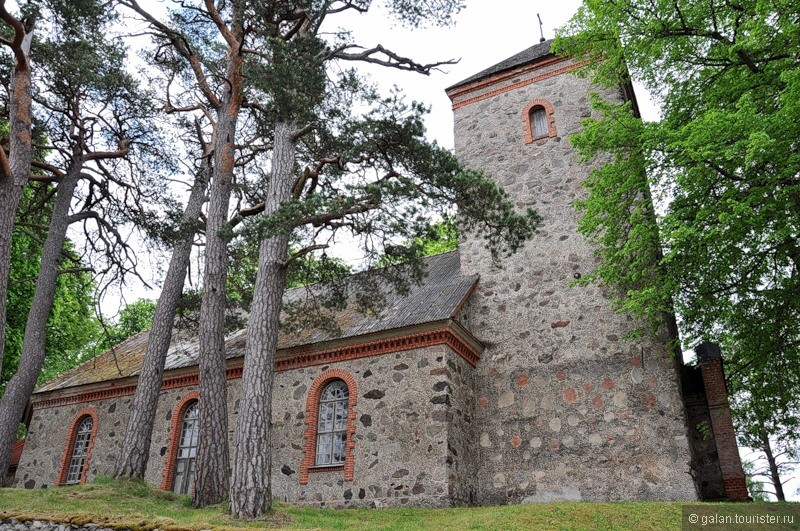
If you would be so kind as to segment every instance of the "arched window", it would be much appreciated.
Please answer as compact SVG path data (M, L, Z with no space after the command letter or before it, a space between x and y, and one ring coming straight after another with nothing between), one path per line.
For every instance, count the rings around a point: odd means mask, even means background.
M357 382L348 371L336 367L325 371L314 380L309 389L306 405L306 428L304 434L304 454L300 464L299 481L301 485L308 484L310 473L342 473L343 481L353 481L354 473L355 421L358 395Z
M547 116L545 109L541 106L536 106L530 109L529 119L531 125L532 137L538 137L544 136L548 133Z
M317 424L316 456L315 461L316 466L333 465L344 465L347 437L347 426L349 389L343 380L333 380L325 386L320 397Z
M199 429L198 410L198 402L194 400L185 410L183 417L176 458L174 477L172 488L173 491L180 494L188 494L192 488L195 470L195 461L197 450Z
M98 428L97 414L93 407L86 407L78 412L74 417L67 437L57 478L57 485L67 485L83 483L87 480L87 475L96 433Z
M195 461L199 436L199 391L190 391L179 398L168 417L170 425L160 488L164 490L172 490L179 493L188 494L192 490L195 468Z
M558 136L555 125L554 110L552 105L549 101L541 99L534 100L524 109L522 117L525 131L525 142L528 144L540 139Z
M70 461L65 484L78 484L83 479L89 446L93 431L93 421L92 417L87 415L81 420L73 443Z

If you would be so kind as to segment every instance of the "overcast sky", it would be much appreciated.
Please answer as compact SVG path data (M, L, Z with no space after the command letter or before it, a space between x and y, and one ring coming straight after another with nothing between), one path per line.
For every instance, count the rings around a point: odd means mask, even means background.
M396 83L409 97L431 106L431 115L427 122L430 136L444 146L453 147L453 123L450 102L443 90L448 87L539 42L540 34L537 12L541 15L545 38L552 38L556 28L564 24L578 8L581 2L574 0L563 0L555 2L508 0L472 0L456 18L456 23L452 27L409 30L377 10L361 16L355 15L346 18L348 25L354 28L355 41L365 46L379 43L396 52L424 63L453 59L460 60L458 64L443 67L441 72L435 72L428 76L407 72L390 71L376 67L366 68L371 76L383 86L389 88Z

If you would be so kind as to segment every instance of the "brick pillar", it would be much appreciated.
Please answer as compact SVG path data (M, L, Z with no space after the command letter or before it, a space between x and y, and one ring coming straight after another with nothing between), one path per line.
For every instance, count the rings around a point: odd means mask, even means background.
M695 349L700 365L711 421L711 427L716 443L726 496L729 500L740 501L747 501L749 497L737 444L728 401L728 393L725 380L720 348L718 344L712 343L703 343Z

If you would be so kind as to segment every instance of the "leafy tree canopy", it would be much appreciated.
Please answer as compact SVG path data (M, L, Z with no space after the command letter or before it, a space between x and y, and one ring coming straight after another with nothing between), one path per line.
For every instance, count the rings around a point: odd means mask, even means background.
M71 245L65 248L65 268L73 267L76 271L60 275L46 333L46 354L45 363L39 379L40 383L49 380L97 353L97 344L102 334L101 328L94 314L94 298L95 286L88 272L80 271L80 263L72 256ZM0 396L6 383L16 372L21 351L26 320L31 303L39 266L38 258L41 254L41 232L36 230L36 225L47 219L46 209L38 209L26 217L26 222L16 226L12 237L11 274L9 285L9 298L6 324L5 361L0 379ZM44 186L39 190L31 188L26 191L22 208L38 203L37 193L47 193Z
M107 349L143 331L147 330L151 327L156 306L156 301L148 299L138 299L120 310L116 323L110 325L105 327L105 335L102 342L102 350Z

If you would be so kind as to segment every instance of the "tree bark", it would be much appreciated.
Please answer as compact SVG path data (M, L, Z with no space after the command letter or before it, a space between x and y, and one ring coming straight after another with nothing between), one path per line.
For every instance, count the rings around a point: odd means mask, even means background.
M204 278L199 327L199 434L193 500L194 507L204 507L222 501L228 495L229 463L226 370L226 360L224 340L224 324L226 304L227 254L229 224L227 220L235 163L235 136L242 95L242 58L238 50L229 47L227 65L228 90L217 114L214 149L214 167L207 218Z
M233 517L255 518L260 516L271 506L271 407L275 354L277 349L279 317L285 285L289 235L278 235L263 238L260 245L258 268L248 328L242 383L242 394L235 437L235 454L231 479L229 509ZM272 215L283 204L290 200L294 181L295 143L292 124L278 123L275 128L275 134L271 176L265 206L265 216Z
M765 431L761 431L760 436L763 450L767 459L771 480L775 489L775 494L778 502L782 502L786 501L785 495L783 489L776 460L772 451L771 444L768 436Z
M45 343L47 323L54 299L59 270L59 261L66 237L70 204L79 178L82 165L82 159L75 160L58 185L55 202L47 235L43 247L40 268L33 299L26 323L19 368L7 385L5 393L0 402L0 471L6 471L8 467L16 430L41 371L45 356ZM6 473L1 473L0 481L6 480Z
M9 147L8 158L3 152L0 163L0 323L6 323L7 291L10 269L11 239L14 217L29 177L32 157L31 106L32 92L30 60L29 60L33 31L33 25L26 26L15 20L15 37L12 48L15 53L16 61L9 92ZM5 337L5 325L0 327L0 372L2 372ZM6 16L10 17L2 5L3 19L9 24ZM0 443L0 454L5 451Z
M211 171L210 159L206 157L193 185L181 223L180 239L176 242L155 312L142 368L139 376L123 443L115 465L114 477L143 478L147 467L152 434L167 355L171 341L176 307L182 294L198 222L205 199L205 194Z

